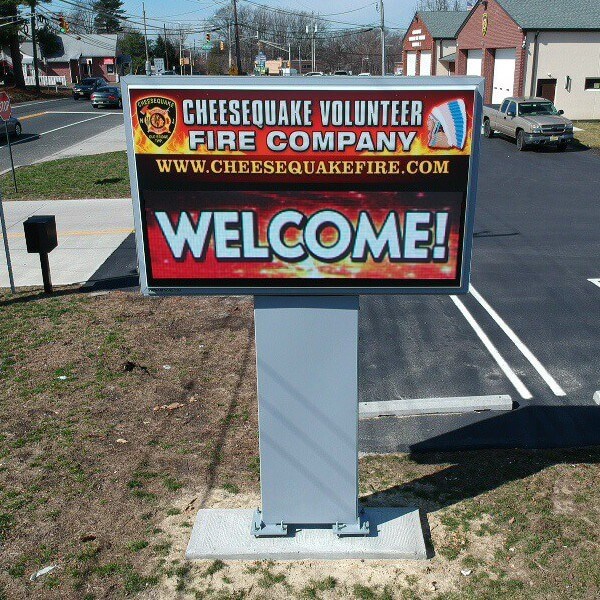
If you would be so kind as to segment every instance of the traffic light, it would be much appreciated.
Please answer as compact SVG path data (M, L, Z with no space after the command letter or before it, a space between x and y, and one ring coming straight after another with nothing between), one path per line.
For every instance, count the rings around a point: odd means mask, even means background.
M210 33L206 33L206 42L210 42L211 40L211 35Z
M220 43L220 51L224 51L224 41L221 40Z
M68 33L69 31L69 24L66 20L64 16L61 15L58 20L61 33Z

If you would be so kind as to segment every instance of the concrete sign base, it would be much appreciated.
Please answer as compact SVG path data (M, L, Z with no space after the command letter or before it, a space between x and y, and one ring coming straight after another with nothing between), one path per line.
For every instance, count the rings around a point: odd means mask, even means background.
M291 560L388 559L403 559L422 560L427 558L425 544L418 509L412 508L365 508L365 518L370 522L370 534L365 537L339 537L332 534L331 527L289 525L287 537L256 537L249 535L249 525L252 521L254 512L250 509L202 509L198 513L186 553L187 560L215 559L230 560Z

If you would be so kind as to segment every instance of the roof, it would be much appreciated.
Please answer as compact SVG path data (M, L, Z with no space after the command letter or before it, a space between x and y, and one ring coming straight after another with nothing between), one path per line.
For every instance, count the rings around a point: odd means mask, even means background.
M587 0L497 0L498 4L505 10L522 29L527 30L600 30L600 2Z
M439 58L440 61L451 62L456 62L456 52L455 52Z
M62 43L62 48L60 52L52 56L46 57L48 62L67 62L72 59L78 60L81 57L115 57L117 54L117 34L90 34L78 35L74 34L72 35L58 35ZM21 44L21 52L26 56L30 57L33 53L32 43L28 40Z
M418 11L417 15L421 18L431 35L435 39L454 39L459 29L469 14L469 11Z

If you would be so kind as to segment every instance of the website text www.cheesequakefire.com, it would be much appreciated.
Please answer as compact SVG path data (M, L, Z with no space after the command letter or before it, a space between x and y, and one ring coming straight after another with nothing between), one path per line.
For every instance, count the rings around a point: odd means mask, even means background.
M232 175L242 174L259 175L325 175L329 176L342 175L451 175L451 160L416 159L408 160L275 160L243 159L166 159L156 158L159 173L165 174Z

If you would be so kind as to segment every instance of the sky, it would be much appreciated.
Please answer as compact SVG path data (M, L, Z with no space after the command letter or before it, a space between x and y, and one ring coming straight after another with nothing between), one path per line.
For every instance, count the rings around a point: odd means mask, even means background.
M379 23L380 17L376 9L377 0L251 0L254 6L258 4L284 9L319 13L326 18L342 22L331 25L336 28L357 25L371 25ZM231 5L230 0L145 0L146 15L149 23L160 24L163 20L168 24L174 24L178 21L191 22L209 18L222 5ZM390 27L406 28L414 13L416 0L384 0L386 26ZM142 0L124 0L124 8L127 13L133 15L142 15ZM237 0L240 6L246 4L248 0Z

